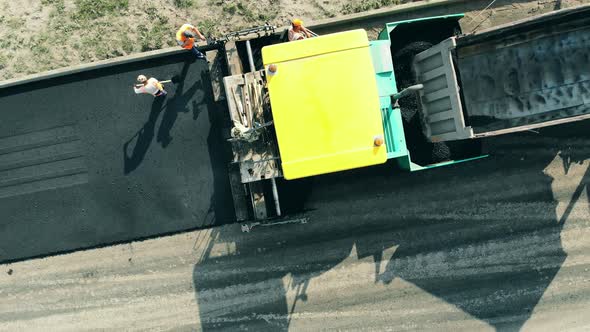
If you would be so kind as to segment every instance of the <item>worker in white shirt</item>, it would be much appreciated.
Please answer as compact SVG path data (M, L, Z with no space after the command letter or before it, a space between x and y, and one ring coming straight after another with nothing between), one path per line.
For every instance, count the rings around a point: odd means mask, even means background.
M162 84L157 79L152 77L148 79L145 75L138 75L137 80L138 84L134 85L134 90L136 94L144 93L153 95L155 97L164 96L168 93L164 89Z
M291 22L291 26L288 31L288 40L291 41L295 41L310 38L312 37L312 33L307 29L303 26L303 24L302 20L298 19L293 19Z

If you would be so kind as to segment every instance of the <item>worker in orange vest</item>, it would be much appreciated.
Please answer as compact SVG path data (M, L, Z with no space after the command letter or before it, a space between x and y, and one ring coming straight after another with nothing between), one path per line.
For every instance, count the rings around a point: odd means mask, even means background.
M197 37L204 42L206 39L194 25L188 24L183 24L180 28L176 33L176 40L179 46L185 49L190 50L195 54L198 59L204 59L205 55L199 51L195 43L195 37Z

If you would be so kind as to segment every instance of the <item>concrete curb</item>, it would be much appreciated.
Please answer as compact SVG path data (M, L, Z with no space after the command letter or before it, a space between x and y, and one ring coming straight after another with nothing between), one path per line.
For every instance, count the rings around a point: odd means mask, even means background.
M0 82L0 89L63 76L74 74L85 71L94 70L133 62L171 55L178 54L185 51L176 47L171 47L163 49L157 50L104 60L67 67L60 68L42 73L34 74L19 78L6 80ZM416 2L379 9L357 14L353 14L335 18L321 20L308 25L312 29L320 29L335 25L340 25L375 18L379 18L407 12L416 12L424 9L463 2L467 2L469 0L424 0L420 2ZM278 32L288 28L290 26L285 26L277 29Z

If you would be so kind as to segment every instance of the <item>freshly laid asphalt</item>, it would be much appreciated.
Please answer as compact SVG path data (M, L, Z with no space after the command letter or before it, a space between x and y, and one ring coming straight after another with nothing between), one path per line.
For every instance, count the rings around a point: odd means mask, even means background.
M119 242L189 229L230 220L233 213L231 201L213 218L211 211L215 195L220 196L228 188L223 161L215 158L219 137L210 123L217 109L213 105L207 61L197 61L188 53L171 55L3 89L0 94L0 261L9 261ZM139 73L165 80L176 77L175 84L165 84L168 96L155 99L150 95L136 95L131 87ZM215 178L220 171L224 176Z

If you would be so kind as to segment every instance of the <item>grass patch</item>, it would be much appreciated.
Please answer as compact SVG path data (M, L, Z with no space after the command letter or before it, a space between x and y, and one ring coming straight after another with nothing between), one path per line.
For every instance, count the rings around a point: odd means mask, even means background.
M2 38L0 38L0 50L5 51L14 51L14 50L18 44L18 42L14 40L17 38L17 35L13 33L9 33L6 35L2 36Z
M141 52L159 49L168 44L166 41L172 38L172 36L170 28L164 25L157 24L153 26L149 29L144 27L140 29Z
M205 19L199 23L199 29L205 37L206 36L213 36L218 34L219 32L217 24L217 22L211 19Z
M26 22L24 19L17 17L13 17L6 20L6 24L10 29L18 31L19 30L23 27Z
M55 18L55 17L63 15L65 11L65 5L64 0L51 0L51 3L54 7L52 11L50 13L50 18Z
M321 12L322 16L328 17L331 18L336 16L336 13L332 12L328 10L321 4L320 4L318 0L314 0L313 2L313 6L318 10Z
M122 33L118 39L121 42L123 51L127 54L132 54L135 50L135 43L131 42L127 39L127 35L124 33Z
M150 7L145 8L144 11L147 15L149 20L152 21L158 18L159 18L159 16L157 8L153 7L150 6Z
M91 33L84 34L80 36L80 55L83 61L91 61L109 58L112 51L113 45L112 41L109 40L107 33L111 27L107 24L104 23L98 24L94 27L94 31Z
M403 2L399 0L364 0L366 1L361 1L347 4L343 5L341 10L342 14L352 14L380 8L382 7L401 4Z
M230 3L228 4L224 4L222 7L223 12L224 12L230 15L234 15L238 10L238 8L236 4L234 3Z
M91 20L110 15L117 15L124 11L128 9L129 5L129 0L76 0L77 12L73 14L73 19L84 20Z
M237 4L237 9L239 13L239 15L244 16L247 20L251 22L256 21L256 16L254 12L245 4L241 1L240 0Z
M60 32L63 36L67 38L69 33L83 29L82 28L82 26L78 23L74 22L70 22L58 21L56 19L55 24L51 24L52 29L53 29L58 32Z
M146 51L158 49L168 45L173 38L174 27L171 26L168 17L161 15L155 7L147 7L145 10L149 20L154 23L148 26L139 26L138 30L140 41L140 51ZM124 51L129 53L131 47L124 46Z
M28 69L22 62L20 62L15 66L14 67L14 72L18 74L26 73Z
M0 70L4 69L4 67L5 69L8 63L8 59L7 57L0 54Z
M47 33L43 33L37 36L36 36L30 40L29 44L31 48L31 52L38 61L47 60L50 50L48 47L48 41L51 39Z
M173 4L178 8L188 8L193 6L194 2L193 0L173 0Z
M229 2L222 5L222 11L230 16L237 15L243 17L248 22L260 22L264 23L276 18L278 14L279 10L268 10L270 8L279 6L279 0L273 0L261 1L250 5L247 1L238 0Z

